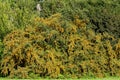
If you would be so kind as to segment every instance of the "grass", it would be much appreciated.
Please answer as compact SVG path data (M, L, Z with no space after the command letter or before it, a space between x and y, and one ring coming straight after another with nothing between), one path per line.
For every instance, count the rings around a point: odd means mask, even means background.
M87 78L75 79L62 79L64 80L120 80L120 77L107 77L105 78ZM10 78L4 78L0 77L0 80L8 80ZM36 79L33 80L51 80L49 79L45 79L40 78ZM30 79L28 80L32 80L34 79ZM61 79L57 79L60 80L61 80ZM17 80L16 78L15 80ZM52 80L53 80L53 79L52 78Z
M78 80L120 80L120 77L108 77L104 78L84 78Z

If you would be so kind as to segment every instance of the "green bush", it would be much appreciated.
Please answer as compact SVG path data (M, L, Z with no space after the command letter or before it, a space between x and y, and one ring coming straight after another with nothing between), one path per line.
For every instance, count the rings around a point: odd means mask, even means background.
M119 32L120 28L119 26L120 24L120 17L119 13L120 11L120 7L119 5L120 1L116 0L68 0L70 1L62 0L47 0L43 2L41 2L41 5L43 9L40 14L41 17L49 17L51 15L59 12L60 13L64 16L65 19L69 20L73 20L75 15L80 16L80 19L83 19L91 21L88 23L88 27L90 27L95 30L96 34L97 32L104 33L102 32L107 32L119 38L120 36L120 30Z
M80 3L82 3L86 4L86 2L85 1L77 0L72 0L68 1L62 0L53 0L49 1L51 0L47 0L43 2L40 2L41 6L42 6L42 10L40 14L41 17L48 17L56 13L61 13L64 17L65 19L69 20L73 20L74 16L77 15L81 16L81 18L83 18L87 17L83 12L87 10L85 8L84 10Z
M99 1L98 3L94 3L89 1L89 3L91 6L89 9L88 7L89 11L87 14L89 18L91 25L92 23L92 28L97 32L104 33L102 32L107 32L113 35L114 35L114 36L119 38L120 36L120 30L119 32L120 28L119 26L120 24L120 17L119 12L120 10L119 1L113 1L109 0L108 2L103 0L101 0L101 2Z
M0 16L0 39L3 39L4 36L11 31L17 28L19 28L23 29L25 26L30 24L32 19L33 18L38 15L37 11L35 9L36 2L32 0L16 0L18 1L14 0L6 0L4 1L0 1L0 13L1 11Z
M7 15L11 13L9 12L10 10L10 4L4 2L0 2L0 13L1 11L0 18L0 39L4 37L6 33L10 31L12 28L13 30L13 26L12 21L9 20L9 16L11 15ZM8 11L8 12L7 13L7 11Z

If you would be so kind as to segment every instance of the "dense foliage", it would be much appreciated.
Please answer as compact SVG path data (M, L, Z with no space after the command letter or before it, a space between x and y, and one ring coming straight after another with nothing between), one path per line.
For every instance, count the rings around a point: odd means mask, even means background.
M49 1L41 2L42 8L43 6L43 10L40 15L40 16L45 17L47 17L51 15L60 12L58 13L62 13L62 14L65 18L69 20L73 20L74 16L75 15L79 15L80 17L80 19L84 19L88 21L89 19L88 27L91 27L96 32L101 32L101 33L106 31L107 32L115 36L116 37L120 37L120 13L119 15L120 11L120 1L118 0L68 0L70 1L62 0L52 0L51 2L48 0Z
M120 70L120 65L119 60L120 50L119 52L120 46L120 40L116 39L112 36L107 33L100 34L102 33L95 34L95 32L91 29L87 29L84 22L75 17L74 21L72 22L67 21L62 18L60 14L56 14L48 18L36 18L35 20L36 24L31 25L34 27L29 26L24 29L25 30L17 30L13 31L5 37L3 42L4 42L5 47L4 52L2 59L1 65L2 67L2 74L5 75L10 75L10 77L27 78L29 78L29 73L39 74L40 77L45 77L47 76L51 78L59 78L59 75L64 75L64 77L79 78L82 76L90 75L91 76L103 77L107 74L111 75L115 75L119 76ZM114 41L114 44L110 43Z
M0 3L0 48L0 77L21 78L35 78L39 77L46 78L80 78L86 76L97 77L116 76L120 76L120 18L120 1L118 0L1 0ZM41 5L42 11L37 11L36 6L39 2Z
M16 29L17 28L24 28L25 26L30 24L31 23L31 19L36 15L34 11L35 7L32 6L35 6L35 1L31 0L16 0L18 1L14 0L4 0L6 1L2 0L4 1L0 1L0 38L3 39L3 38L6 34L12 30Z

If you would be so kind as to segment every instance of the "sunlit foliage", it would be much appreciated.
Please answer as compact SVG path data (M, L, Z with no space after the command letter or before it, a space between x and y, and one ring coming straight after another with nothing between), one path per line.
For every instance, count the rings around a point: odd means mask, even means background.
M6 34L15 29L18 28L22 29L23 28L31 23L31 19L35 17L35 16L39 14L35 13L35 11L36 11L34 6L36 5L35 1L33 0L16 0L18 1L14 0L0 0L0 39L3 39Z
M1 71L2 75L11 77L12 78L16 77L21 78L31 78L30 74L35 74L41 77L58 78L62 78L59 76L63 75L62 79L63 78L79 78L83 76L106 77L105 76L109 75L116 76L120 76L120 61L119 63L120 57L120 40L119 38L117 39L113 36L106 32L102 33L96 33L90 28L86 28L86 24L84 20L80 20L78 16L74 16L74 17L73 21L68 21L59 13L53 15L48 18L38 18L40 17L35 18L35 19L34 23L27 27L23 30L19 29L17 29L13 31L6 36L3 41L5 47L1 63Z

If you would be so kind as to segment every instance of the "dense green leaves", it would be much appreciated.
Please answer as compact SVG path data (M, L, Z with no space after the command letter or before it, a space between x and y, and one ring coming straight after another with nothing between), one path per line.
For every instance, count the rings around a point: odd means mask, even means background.
M17 28L24 28L25 26L30 24L31 23L31 19L34 17L36 17L34 16L39 14L35 13L36 9L35 11L35 5L36 5L35 1L31 0L17 0L19 1L13 0L7 0L3 1L0 1L0 38L4 39L3 38L6 34L12 30L16 29Z
M80 16L80 18L91 21L88 23L88 27L90 27L94 29L97 34L97 32L104 33L102 32L107 32L115 36L116 37L120 37L120 30L119 32L120 28L120 13L119 15L120 9L120 2L117 0L72 0L68 1L60 0L62 1L56 0L51 0L53 1L46 0L46 1L41 3L42 5L43 10L40 15L40 16L45 17L47 17L53 14L58 12L63 14L62 15L66 18L64 19L73 20L74 16L76 15Z

